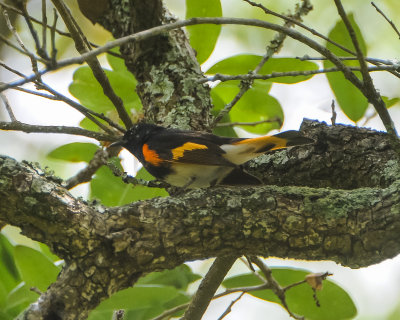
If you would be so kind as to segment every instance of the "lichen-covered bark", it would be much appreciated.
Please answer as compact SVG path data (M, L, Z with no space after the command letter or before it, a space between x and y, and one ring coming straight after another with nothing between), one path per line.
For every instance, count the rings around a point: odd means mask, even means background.
M20 227L25 235L48 244L55 253L66 260L66 265L59 278L26 313L26 318L33 319L39 315L46 319L82 319L102 300L114 292L132 285L141 274L174 267L185 261L224 255L256 255L317 260L332 260L351 267L366 266L397 255L400 251L398 236L400 232L400 170L385 134L342 126L328 127L323 124L306 122L304 130L317 141L315 146L306 146L278 152L267 156L266 163L272 164L277 172L291 163L302 170L293 170L290 183L283 178L278 184L259 187L222 187L194 190L179 196L153 199L119 207L109 208L75 199L60 185L60 181L32 165L5 157L0 157L0 220ZM360 173L356 171L335 178L325 169L328 164L332 171L339 170L346 159L362 170L364 185L357 185L356 189L342 189L346 179L354 180ZM313 181L318 185L323 181L336 182L340 188L309 188ZM303 181L306 165L313 174ZM342 142L355 133L359 139ZM262 168L262 163L258 161L249 166ZM355 158L349 159L347 150L352 150ZM319 153L323 158L312 158ZM375 179L379 172L381 179ZM321 143L318 137L324 137Z
M184 30L178 29L140 42L134 42L121 46L120 50L124 57L127 67L135 76L138 81L137 92L142 101L145 113L146 120L161 123L165 126L173 126L183 129L190 129L203 130L209 126L211 103L208 84L200 84L198 80L204 77L201 71L193 50L190 46ZM111 6L112 10L106 10L104 16L96 21L101 24L113 34L115 39L160 25L172 22L176 19L163 5L161 0L151 0L147 1L135 0L125 1L113 0Z

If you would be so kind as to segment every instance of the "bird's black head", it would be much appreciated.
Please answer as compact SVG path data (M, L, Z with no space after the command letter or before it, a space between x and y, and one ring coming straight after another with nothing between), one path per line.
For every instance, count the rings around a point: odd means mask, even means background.
M135 154L135 151L140 150L142 145L154 134L160 131L165 130L163 127L152 124L142 123L138 123L131 127L125 134L123 138L111 144L110 147L121 146L125 148L132 153Z

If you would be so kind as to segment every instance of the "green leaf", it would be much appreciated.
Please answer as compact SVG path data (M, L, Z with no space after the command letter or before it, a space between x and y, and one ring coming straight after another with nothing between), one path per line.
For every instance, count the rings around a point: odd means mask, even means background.
M197 59L200 64L207 60L213 51L221 30L221 25L199 25L197 26L189 26L187 27L190 37L190 43L197 53ZM222 17L222 9L220 0L204 0L200 1L196 0L186 0L186 19L194 17Z
M7 306L7 297L10 291L12 291L15 287L21 280L17 267L14 260L14 249L9 241L6 236L0 233L0 310Z
M14 259L14 249L9 241L6 236L0 233L0 275L1 273L0 281L8 291L15 287L15 286L21 279L16 265Z
M183 264L171 270L166 270L159 272L153 272L140 279L137 284L141 285L150 284L155 284L175 287L177 289L186 290L189 284L201 278L201 276L192 272L192 270L187 265Z
M172 287L135 285L135 287L129 288L116 293L108 299L104 301L94 310L90 313L89 320L102 319L99 315L119 309L125 309L127 312L127 319L143 320L152 318L169 308L169 303L180 296L185 298L185 295L181 293L176 289Z
M90 143L83 143L77 142L75 143L66 144L55 149L48 153L47 157L54 159L63 160L71 162L89 162L93 158L94 154L99 148L97 145Z
M210 74L215 74L217 73L229 75L246 74L250 71L255 69L263 57L261 55L247 54L238 54L240 55L235 55L218 62L208 69L205 73ZM298 59L290 58L270 58L263 66L258 73L264 75L279 72L302 71L317 70L319 66L315 63L310 61L302 61ZM273 78L267 81L271 82L284 83L290 84L304 81L310 79L312 75L307 76L283 77Z
M232 122L253 122L279 118L282 123L284 117L282 109L279 103L276 99L269 95L267 91L255 84L251 89L247 91L232 109L229 114L230 118ZM232 81L228 83L221 83L212 90L221 97L225 104L231 101L239 91L238 82ZM280 125L279 122L274 122L264 123L254 126L238 126L247 131L256 134L265 134L274 129L279 129Z
M52 261L54 262L62 260L60 258L50 251L50 249L46 244L42 243L38 242L41 251L44 255Z
M353 301L347 292L331 280L325 280L323 283L323 289L317 292L317 296L321 306L317 307L313 297L313 292L311 288L308 284L303 284L289 289L286 293L286 300L290 310L299 315L305 316L306 319L315 320L337 320L353 318L357 314L357 310ZM286 286L295 282L302 281L309 272L304 270L288 268L271 268L273 276L281 286ZM223 283L226 288L231 288L245 286L253 286L262 284L259 278L253 274L245 274L226 279ZM248 293L252 295L264 300L281 304L280 300L277 297L271 290L261 290Z
M110 54L107 54L106 57L107 57L107 61L111 67L113 71L120 73L126 73L124 74L128 77L133 77L132 73L129 72L126 67L125 62L122 58L117 57ZM120 54L120 52L119 48L113 48L111 51L115 53Z
M10 292L7 299L7 306L6 310L10 313L14 315L14 316L18 314L30 304L38 299L39 295L31 290L30 291L30 286L23 282L22 282Z
M382 98L385 103L387 108L389 108L395 105L400 102L400 98L393 98L389 99L388 97L384 96L382 96Z
M224 108L225 104L221 97L217 94L216 90L212 90L211 92L211 96L214 107L211 111L212 115L215 117L219 114L222 109ZM237 135L232 126L223 126L221 127L217 126L213 129L212 133L216 135L222 136L233 137L237 137ZM219 123L230 123L231 121L229 114L225 114L221 120L220 119Z
M101 167L96 173L90 184L91 198L96 198L101 200L103 204L110 206L115 206L152 198L159 196L167 196L168 194L164 189L156 188L150 188L143 186L132 186L134 185L124 183L121 178L115 177L108 167ZM138 171L136 177L145 180L151 180L154 178L143 168ZM122 169L118 158L114 158L113 161L115 165Z
M23 280L28 286L32 287L37 287L41 291L45 291L50 284L55 281L60 271L60 269L54 265L52 261L51 261L42 253L29 247L18 245L15 249L14 253L17 266L19 270Z
M70 84L69 89L70 93L79 100L81 104L90 109L99 113L103 113L116 121L118 118L115 108L111 102L104 94L102 88L93 75L92 70L88 67L80 67L75 72L73 76L73 82ZM113 58L118 59L114 57L110 60L113 61L112 65L116 70L104 70L116 94L121 98L128 113L130 115L132 110L141 111L141 103L139 98L135 91L135 89L137 82L131 73L127 72L126 67L122 66L120 62L116 62ZM89 128L85 127L85 128L93 130L93 126L98 129L96 125L91 124Z
M328 81L340 107L343 111L352 121L356 122L360 120L364 115L368 106L368 101L360 91L350 82L346 79L341 72L332 72L326 74ZM328 38L338 43L355 52L354 46L348 33L343 21L340 19L329 33ZM365 41L359 28L354 19L353 14L349 14L348 17L355 31L361 49L364 55L367 55L367 51ZM327 41L326 48L336 55L346 57L352 55L348 53L328 42ZM349 66L359 66L358 61L344 61L345 64ZM324 63L324 68L330 68L334 66L332 62L326 60ZM361 77L360 72L354 72L360 79Z

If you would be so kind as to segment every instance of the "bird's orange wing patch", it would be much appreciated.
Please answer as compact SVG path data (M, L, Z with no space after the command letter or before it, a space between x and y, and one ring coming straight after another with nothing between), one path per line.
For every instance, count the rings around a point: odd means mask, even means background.
M186 150L187 151L203 149L207 149L209 148L205 145L189 142L187 142L183 144L183 145L173 149L172 152L173 160L177 160L183 157Z
M155 150L149 149L149 146L146 144L144 144L142 150L145 161L155 166L159 166L162 161L158 154Z

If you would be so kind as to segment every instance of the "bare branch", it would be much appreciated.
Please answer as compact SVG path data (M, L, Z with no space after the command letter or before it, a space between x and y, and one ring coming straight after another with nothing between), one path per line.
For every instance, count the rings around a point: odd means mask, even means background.
M80 112L106 132L110 134L114 134L114 132L109 128L92 116L95 116L107 122L111 126L115 128L121 132L125 132L125 130L115 123L110 119L102 114L93 111L76 102L73 100L58 92L48 85L41 81L39 84L41 88L53 94L55 100L63 101L72 107Z
M381 14L384 18L390 25L394 30L400 39L400 32L397 28L393 21L388 18L383 12L383 11L379 9L377 5L373 2L371 2L371 4L377 11L377 12Z
M281 302L282 306L286 309L290 316L294 318L295 319L303 320L305 318L301 316L299 316L290 311L286 301L285 291L274 278L273 278L271 269L259 258L257 257L252 257L251 259L254 264L256 264L264 275L268 283L272 288L272 290L279 299Z
M12 68L6 64L2 61L0 61L0 66L4 67L4 68L13 73L23 78L26 78L26 76L17 70Z
M260 62L250 74L254 75L258 73L266 62L268 61L273 54L278 52L282 46L287 34L283 32L278 32L275 36L270 42L266 49L266 52ZM237 95L233 98L231 102L225 105L224 107L214 119L211 125L211 128L215 127L218 122L228 113L241 98L250 88L254 80L241 80L239 87L240 89ZM303 4L297 8L296 12L293 16L293 20L301 20L301 15L306 14L313 8L308 1L303 1ZM291 21L287 20L284 24L284 28L290 28L295 24ZM244 1L248 2L247 0Z
M254 126L265 123L278 122L280 125L281 123L281 119L277 118L273 118L273 119L262 120L253 122L237 122L223 123L219 123L218 122L217 127L238 126Z
M95 139L99 141L115 141L116 139L114 136L88 130L77 127L61 126L52 126L36 125L32 125L24 123L17 121L18 122L0 122L0 130L5 130L20 131L28 133L49 133L66 134L84 136Z
M54 33L56 33L62 36L68 37L71 38L71 34L67 32L65 32L55 27L55 24L51 25L46 25L46 27L52 30L54 29ZM22 11L12 6L2 2L0 2L0 6L7 9L8 10L14 12L18 14L23 15ZM29 15L29 18L32 22L43 25L43 22ZM123 57L119 54L112 51L107 51L107 53L116 57L122 58ZM92 47L97 48L100 46L94 43L90 42L89 43ZM42 62L45 63L44 59ZM56 12L56 10L53 11Z
M10 104L6 96L2 93L0 93L0 97L2 100L8 113L10 118L12 122L16 122L17 120L13 112Z
M160 34L160 33L187 26L202 24L228 24L254 26L273 30L285 33L292 38L301 42L325 56L336 65L339 70L343 72L356 87L360 87L361 83L357 77L351 73L351 70L341 62L339 58L323 46L313 40L294 30L264 21L254 19L232 18L214 18L205 17L201 18L193 18L164 25L159 26L117 39L109 42L103 46L81 55L82 56L66 59L58 62L56 69L45 69L38 72L42 75L51 71L75 64L81 64L91 57L99 55L123 44L130 41L140 41ZM19 86L25 83L30 82L36 79L35 74L22 81L18 81L11 83L0 85L0 91L3 91L14 86Z
M185 320L200 320L205 312L216 291L220 285L227 273L231 268L238 256L227 256L225 257L217 257L206 275L203 279L191 302L182 319Z
M218 294L213 297L213 300L234 293L240 292L245 293L249 292L262 290L271 289L268 283L266 282L262 284L257 286L241 287L234 288L225 290L224 292ZM180 305L168 310L164 311L163 313L156 317L151 320L161 320L166 318L174 314L179 311L186 309L189 305L189 303L185 303L185 304Z
M112 87L107 77L98 60L93 56L87 59L86 61L91 69L96 79L102 87L104 94L108 97L115 107L118 113L120 118L127 128L132 127L132 121L129 116L124 106L121 98L117 96ZM59 0L52 0L53 3L62 17L67 27L70 32L75 43L75 46L79 53L82 54L90 52L90 45L86 38L83 34L78 25L71 14L69 10L65 5L63 1Z
M9 29L14 36L20 46L27 56L31 59L32 69L35 74L40 79L40 75L38 71L38 63L37 65L38 60L32 52L31 52L26 48L18 34L17 30L15 29L10 20L6 10L2 8L4 18Z
M49 57L47 53L47 19L46 0L42 0L42 45L39 49L40 51L38 52L45 53L47 58L48 60L49 58Z
M360 66L363 79L363 83L360 89L361 91L371 104L373 104L383 123L387 131L393 138L393 142L397 144L400 155L400 145L397 138L397 133L393 122L382 98L379 93L374 86L373 81L369 73L364 56L357 38L355 31L350 22L348 18L340 0L334 0L339 14L343 21L347 29L353 44L356 50L357 56Z
M92 177L102 166L107 164L108 160L112 157L117 156L119 151L116 147L112 149L107 149L107 151L102 149L98 149L95 153L93 157L85 168L80 171L74 176L65 181L64 185L66 189L71 189L80 184L90 181Z
M239 301L245 293L243 290L240 295L235 299L231 301L231 302L224 312L218 319L219 320L221 320L232 311L232 307L235 303Z
M204 79L200 79L199 82L214 81L220 81L243 80L267 80L275 78L283 77L288 76L292 77L303 76L307 76L326 73L337 72L341 72L341 70L335 67L330 68L315 70L298 71L280 72L276 72L269 74L254 74L252 73L235 75L231 75L215 74L214 76L208 77ZM377 66L366 68L370 72L381 71L398 70L400 69L400 65L393 65L389 66ZM349 70L354 71L359 71L362 70L358 67L349 67Z
M123 172L118 168L111 162L107 162L107 165L112 172L116 177L121 177L123 182L128 184L132 184L134 186L139 185L148 187L153 188L165 188L170 187L170 185L166 183L161 181L153 180L149 181L130 176L125 172Z

